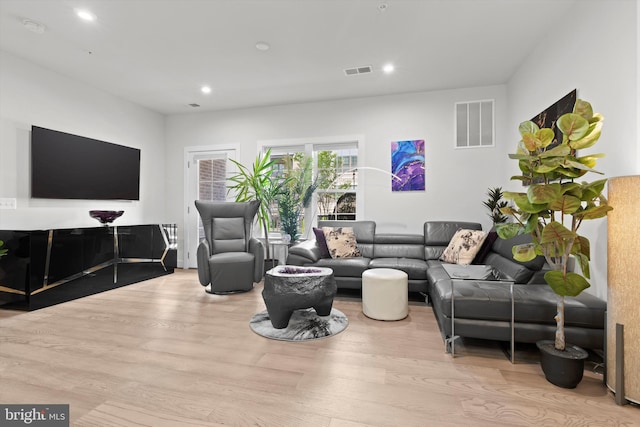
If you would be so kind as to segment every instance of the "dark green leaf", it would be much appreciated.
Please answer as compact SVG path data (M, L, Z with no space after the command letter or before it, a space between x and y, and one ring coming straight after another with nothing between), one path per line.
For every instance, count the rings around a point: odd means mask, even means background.
M575 214L576 217L582 219L596 219L605 217L613 208L608 205L599 205L584 210L584 211Z
M581 200L573 196L568 195L564 195L559 198L549 203L549 209L560 212L564 214L571 214L577 211L581 206Z
M553 290L557 294L561 296L578 296L582 291L590 286L586 279L577 273L569 272L565 276L562 271L557 270L553 270L546 273L544 277L546 282Z
M561 196L561 187L559 183L553 183L551 184L540 184L532 185L528 188L527 193L527 197L531 204L546 204L551 202L557 199Z
M523 211L528 213L537 214L548 210L547 204L532 204L526 195L522 195L524 196L519 196L514 199L514 201L519 208Z
M540 158L555 157L563 157L569 155L571 152L571 148L566 144L561 144L545 151L539 155Z
M540 244L544 245L547 244L561 244L565 241L576 237L574 233L560 223L556 221L552 221L544 227L541 237Z
M496 231L499 237L503 239L509 239L518 235L521 234L522 227L517 223L508 223L504 224L496 224Z

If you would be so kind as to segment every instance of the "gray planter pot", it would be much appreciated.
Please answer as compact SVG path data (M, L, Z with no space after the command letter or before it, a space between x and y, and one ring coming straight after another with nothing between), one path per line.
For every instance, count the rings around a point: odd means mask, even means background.
M536 342L536 344L541 353L541 366L547 380L553 384L560 387L569 389L574 388L579 384L583 377L584 367L584 361L588 356L588 352L581 348L571 344L567 344L564 351L556 350L554 341L550 340L544 340Z

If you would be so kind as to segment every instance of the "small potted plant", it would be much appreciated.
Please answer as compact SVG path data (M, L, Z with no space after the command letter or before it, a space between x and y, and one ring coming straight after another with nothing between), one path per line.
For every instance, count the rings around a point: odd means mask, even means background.
M489 188L487 192L488 199L482 203L489 211L489 216L492 220L493 225L507 222L508 217L501 212L501 208L505 208L508 206L508 202L503 199L503 192L501 187L496 187L492 188Z
M585 220L603 218L612 209L603 195L606 179L590 182L578 182L579 178L590 172L597 173L593 168L601 154L593 154L577 157L577 151L592 147L598 140L601 134L603 118L600 114L594 114L589 102L577 99L572 113L562 115L555 124L564 136L558 145L550 146L556 133L550 128L539 128L532 120L520 123L519 130L522 138L518 146L517 153L508 156L517 161L522 174L511 178L529 185L526 192L506 192L502 195L513 202L513 206L502 207L501 212L514 218L515 222L495 225L498 235L506 239L525 233L531 234L533 243L513 246L514 259L524 262L543 255L551 269L544 276L546 282L558 296L557 305L555 341L543 341L536 343L542 354L541 364L547 380L562 387L573 388L581 381L586 352L578 347L565 343L564 308L565 297L577 296L588 287L590 250L589 239L578 234L578 229ZM582 273L569 271L569 257L575 257ZM574 378L567 377L574 372Z

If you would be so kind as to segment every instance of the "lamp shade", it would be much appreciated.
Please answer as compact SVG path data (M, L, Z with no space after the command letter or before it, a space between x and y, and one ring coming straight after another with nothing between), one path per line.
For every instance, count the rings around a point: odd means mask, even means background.
M617 384L624 389L624 398L635 403L640 402L640 216L640 175L611 178L608 182L608 198L613 210L608 213L608 283L606 365L607 375L607 386L613 390L617 390L616 381L623 377L623 384ZM622 347L616 338L616 324L622 325L624 339ZM617 372L616 359L622 355L624 360L622 372ZM616 354L622 350L623 355Z

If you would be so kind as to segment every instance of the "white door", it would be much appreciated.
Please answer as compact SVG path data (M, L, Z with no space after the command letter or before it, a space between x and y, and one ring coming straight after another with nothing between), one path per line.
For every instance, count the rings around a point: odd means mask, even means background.
M187 149L186 154L186 189L185 193L186 211L186 217L185 222L186 226L185 237L184 268L197 268L197 259L196 255L198 243L204 238L204 232L200 218L194 203L197 200L222 201L227 200L226 178L232 175L236 169L230 159L236 159L236 149L217 150Z

